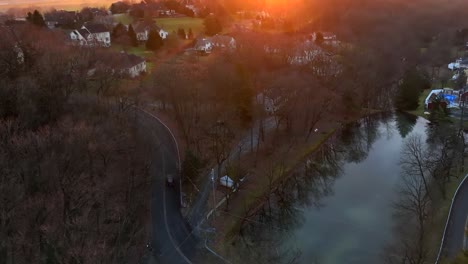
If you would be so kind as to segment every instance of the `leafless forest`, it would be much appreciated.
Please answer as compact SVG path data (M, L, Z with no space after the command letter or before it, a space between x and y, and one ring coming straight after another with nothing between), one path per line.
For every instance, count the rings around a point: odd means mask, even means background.
M210 57L164 55L164 60L153 59L155 66L143 79L123 81L110 69L99 67L91 78L88 74L89 66L105 51L64 45L63 35L30 25L10 27L0 26L0 263L134 263L141 257L148 234L150 188L147 149L131 110L134 105L156 107L173 120L178 128L185 147L203 162L199 169L208 169L207 164L221 165L237 139L246 133L257 135L258 140L248 144L257 159L263 148L275 152L265 135L268 117L274 118L273 141L293 146L309 142L318 123L341 122L364 110L391 110L402 78L408 71L419 70L434 84L446 77L441 73L448 60L463 55L468 36L468 0L347 0L303 1L289 7L284 19L294 25L291 32L272 34L268 32L234 32L239 47L233 52ZM300 66L290 66L291 51L302 39L304 34L316 31L331 31L338 35L345 47L322 47L327 52ZM404 213L412 213L419 222L415 235L423 236L430 192L424 184L425 174L419 178L409 177L401 196L411 196L410 202L418 204L417 210L400 205ZM223 5L207 2L226 19L221 21L227 26L232 23L229 14L243 8L260 8L253 3L246 7L246 0L232 0ZM417 138L411 138L406 154L413 159L425 154L419 147ZM262 107L264 97L281 98L272 114L266 113ZM406 263L428 263L424 248L409 248L420 255ZM445 178L441 176L433 190L444 190ZM398 254L406 249L392 248ZM194 183L200 175L194 175Z

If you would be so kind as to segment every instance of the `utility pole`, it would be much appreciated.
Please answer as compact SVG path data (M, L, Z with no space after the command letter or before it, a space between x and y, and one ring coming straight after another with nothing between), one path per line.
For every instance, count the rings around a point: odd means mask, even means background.
M215 183L216 179L214 169L212 169L211 172L212 189L213 195L213 210L212 215L214 218L216 208L216 204Z
M465 99L464 94L466 93L466 89L465 88L460 96L461 108L460 125L459 132L459 136L462 142L461 147L461 168L462 174L464 171L464 155L465 147L464 128L464 117Z
M463 136L462 131L463 133L463 120L465 104L465 100L463 96L463 92L462 95L460 97L460 101L461 113L460 118L459 135L462 136Z

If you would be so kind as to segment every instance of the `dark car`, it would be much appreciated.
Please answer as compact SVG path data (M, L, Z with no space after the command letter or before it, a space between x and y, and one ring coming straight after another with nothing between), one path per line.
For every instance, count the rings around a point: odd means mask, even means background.
M166 177L167 186L169 187L173 187L175 186L174 182L174 178L172 174L168 174Z

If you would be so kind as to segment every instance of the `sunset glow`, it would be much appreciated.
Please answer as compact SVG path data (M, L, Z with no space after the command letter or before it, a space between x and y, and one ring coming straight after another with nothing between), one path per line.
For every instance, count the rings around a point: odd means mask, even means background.
M32 8L47 9L52 8L59 9L74 10L78 10L86 6L96 6L98 7L103 6L107 6L114 1L108 0L68 0L64 1L50 0L0 0L0 11L5 11L12 8L27 8L31 7Z

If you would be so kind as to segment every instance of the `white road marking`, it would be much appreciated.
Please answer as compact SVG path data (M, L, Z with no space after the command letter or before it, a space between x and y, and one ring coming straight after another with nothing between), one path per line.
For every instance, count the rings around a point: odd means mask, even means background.
M467 246L468 240L467 242L468 238L468 216L467 216L465 224L465 230L464 235L463 248L464 250L468 250Z
M187 263L192 264L193 264L184 254L178 246L177 246L175 241L168 227L167 215L166 202L166 189L164 185L163 190L163 207L164 215L165 227L170 239L172 244L176 250L183 258ZM165 158L164 154L160 148L163 160L163 173L165 176Z

